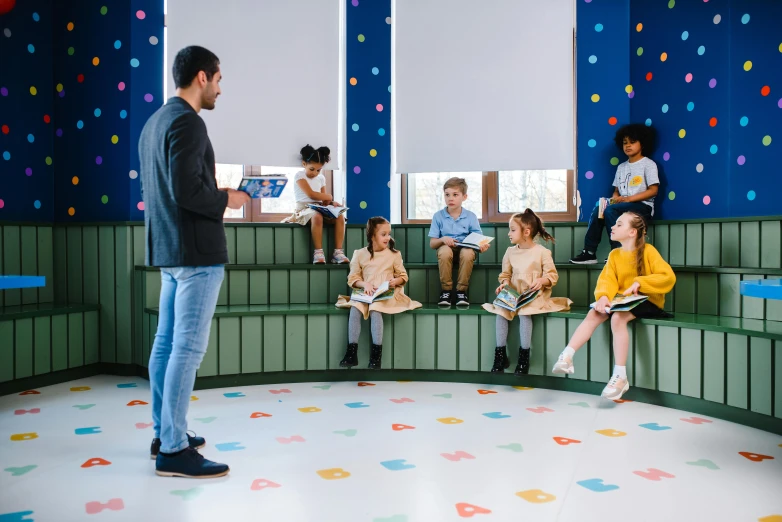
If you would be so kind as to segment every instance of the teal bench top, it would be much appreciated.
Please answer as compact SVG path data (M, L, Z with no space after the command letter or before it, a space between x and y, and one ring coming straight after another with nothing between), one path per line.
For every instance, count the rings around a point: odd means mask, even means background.
M44 287L46 284L44 276L27 276L3 275L0 278L0 290L15 289L29 288Z
M41 303L39 304L31 304L25 305L0 307L0 321L13 320L36 317L40 317L85 312L98 311L101 305L95 304L72 304L50 303Z
M745 296L768 299L782 300L782 279L769 279L767 280L760 280L742 281L740 285L740 293Z
M680 313L675 313L672 318L658 319L641 319L637 321L643 324L745 335L774 340L782 340L782 322L730 317ZM332 304L280 304L278 305L243 305L217 306L214 314L215 318L278 315L329 315L348 314L348 309L338 308ZM424 304L422 307L405 313L415 315L492 315L477 304L472 304L468 307L440 307L435 304ZM572 319L583 319L589 310L587 307L572 307L570 311L549 313L548 316ZM144 308L147 313L158 315L158 308Z

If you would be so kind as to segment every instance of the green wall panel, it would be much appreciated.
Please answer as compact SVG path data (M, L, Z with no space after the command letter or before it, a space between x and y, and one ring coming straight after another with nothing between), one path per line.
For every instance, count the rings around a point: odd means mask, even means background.
M5 226L3 233L3 274L10 275L18 275L22 273L21 268L21 261L20 248L21 244L20 227L16 226ZM4 290L4 306L15 306L22 304L21 295L21 291L17 289Z
M703 232L701 223L697 223L695 224L686 224L686 240L685 263L686 265L695 266L702 265Z
M565 347L568 340L566 337L567 333L567 320L562 318L548 318L546 322L545 367L546 369L550 370L558 359L560 353ZM564 376L560 374L550 374L555 375Z
M238 264L255 264L255 253L256 249L255 242L255 233L253 229L248 227L236 228L236 258L235 262Z
M236 317L228 317L219 319L218 338L219 343L218 358L218 367L220 375L232 375L241 373L241 337L242 333L241 328L240 318Z
M131 231L127 225L115 228L116 247L115 256L115 264L116 306L115 310L116 332L116 362L129 365L132 361L132 350L131 341L132 337L131 310L131 296L132 292L131 281L133 266L132 262L133 256L132 251L133 247Z
M10 381L14 379L14 351L11 349L5 349L0 350L0 382ZM14 339L14 321L0 321L0 339Z
M680 330L681 372L680 393L691 397L700 398L702 385L701 378L702 360L701 331L697 330Z
M773 374L772 341L768 339L754 338L750 338L750 410L754 412L769 415L773 415L772 406L772 402L773 396L771 392L773 380Z
M702 262L704 266L720 266L721 248L721 238L720 223L705 223L703 226L703 247Z
M84 338L85 360L85 364L93 364L99 362L100 358L99 347L99 317L98 312L84 312Z
M727 405L748 409L748 355L747 336L732 334L727 334L727 354L726 358L727 384Z
M457 352L458 342L458 316L451 315L436 316L437 328L437 345L436 368L443 370L458 370L457 364L458 356ZM470 347L464 345L463 350L470 350Z
M250 294L251 289L249 282L249 271L229 270L231 271L226 271L226 282L228 286L228 305L245 305L249 304Z
M259 373L263 371L262 362L262 331L263 317L243 317L241 320L241 329L242 333L241 344L241 369L242 373Z
M269 286L270 290L269 295L269 304L287 304L289 297L289 272L286 270L269 270Z
M573 361L575 369L574 374L573 374L567 378L572 378L584 380L588 380L589 376L589 347L589 342L576 352ZM582 321L574 319L567 319L567 338L560 349L560 353L571 338ZM555 357L558 358L559 353L555 353ZM548 368L550 372L551 367Z
M760 223L761 228L760 237L761 252L760 253L760 266L764 268L782 268L782 246L781 248L782 236L781 223L778 221L765 221Z
M84 343L83 320L82 314L68 314L68 342L69 368L79 367L84 365Z
M415 320L415 369L436 369L436 324L434 315L427 315L425 316L414 316Z
M101 362L117 362L116 345L116 309L114 272L115 268L115 252L114 231L113 227L101 226L98 231L99 249L99 275L98 280L99 284L100 312L100 332ZM150 277L154 276L157 280L157 289L147 281L146 296L157 303L159 294L159 274L150 274Z
M287 263L293 263L293 236L291 228L276 228L274 231L274 256L276 264Z
M658 390L671 393L679 393L679 346L678 329L670 327L658 326L657 331L658 353Z
M741 313L740 276L736 274L720 274L719 279L720 285L719 289L720 299L720 315L734 317L739 317Z
M306 366L308 370L324 370L328 369L328 316L318 316L312 315L308 317L307 328L307 357Z
M38 274L46 277L46 286L38 289L38 294L39 302L44 303L49 303L54 301L54 283L53 279L54 275L53 267L54 265L54 254L53 231L52 227L46 226L38 227L37 238L37 242Z
M287 316L286 321L285 358L285 371L292 371L307 370L307 335L308 333L306 316Z
M610 325L607 320L597 328L593 334L589 342L590 346L590 377L591 381L607 382L610 378L613 370L611 364L612 355L611 332ZM549 369L554 366L553 365L546 367Z
M52 317L52 371L64 370L68 368L68 327L66 315L58 315Z
M32 317L15 321L15 347L10 347L10 349L15 351L15 378L23 378L33 376L33 322Z
M274 235L275 229L269 228L262 228L255 228L256 242L255 240L256 250L255 263L260 264L275 264L274 253Z
M721 223L721 261L720 266L729 267L736 267L740 266L739 261L740 248L739 239L739 223Z
M642 324L635 324L636 343L635 344L635 371L634 386L650 389L656 389L656 327L652 325Z
M51 372L51 317L35 317L34 322L34 374L39 375ZM4 337L0 330L0 338ZM95 328L97 332L97 324Z
M745 267L760 267L760 252L761 248L760 239L760 222L740 222L740 266Z
M707 400L724 404L726 399L725 396L725 334L720 332L704 332L703 369L703 398Z
M348 320L347 316L331 315L328 318L328 357L329 369L339 369L339 363L343 358L347 345L347 326Z
M264 317L263 340L264 372L285 371L285 316L268 316Z
M465 316L459 316L459 322L458 343L459 349L457 370L478 371L480 368L480 355L481 351L480 334L480 316Z
M719 295L719 279L718 274L699 273L697 276L697 314L718 315L720 302Z
M266 270L251 270L249 273L249 304L269 304L269 272Z
M20 231L21 247L21 275L37 275L38 271L37 262L37 240L36 227L32 226L22 226ZM22 304L33 304L38 302L38 288L22 289Z

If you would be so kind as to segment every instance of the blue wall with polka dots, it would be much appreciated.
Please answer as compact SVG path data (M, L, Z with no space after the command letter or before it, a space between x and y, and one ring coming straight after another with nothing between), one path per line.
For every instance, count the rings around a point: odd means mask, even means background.
M585 219L598 197L611 194L611 184L615 170L613 163L627 159L612 141L614 131L627 122L646 122L658 130L658 146L652 157L659 166L662 182L657 201L656 218L675 219L753 216L782 214L779 193L770 189L779 185L778 153L782 130L782 2L765 0L707 0L631 1L628 12L626 2L598 0L578 0L578 81L579 189L582 201L581 218ZM625 97L630 110L612 126L606 121L618 111L613 102L617 95ZM623 51L626 61L603 60L603 52ZM624 64L629 62L629 76Z
M143 219L138 176L137 140L144 123L159 106L163 88L162 70L163 0L121 0L110 2L53 2L49 0L18 2L11 11L0 16L3 37L0 41L0 124L3 132L0 136L0 149L5 151L0 188L0 220L21 221L126 221Z
M657 201L657 218L676 219L780 214L778 168L774 154L782 140L782 23L782 2L765 0L671 0L667 1L577 0L578 186L582 221L598 197L610 194L615 165L626 158L611 140L618 126L631 122L649 122L658 130L659 144L652 158L659 164L663 183ZM163 101L163 0L119 0L112 2L55 2L51 0L27 0L0 16L0 154L0 221L122 221L143 219L138 177L137 139L145 121ZM347 200L352 222L362 222L372 215L389 215L391 27L390 0L345 0L347 12L346 40L347 138Z

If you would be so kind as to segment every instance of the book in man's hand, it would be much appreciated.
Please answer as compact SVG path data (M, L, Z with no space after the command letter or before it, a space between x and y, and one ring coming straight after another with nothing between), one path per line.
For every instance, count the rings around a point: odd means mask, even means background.
M360 288L353 288L351 296L351 300L370 304L374 302L385 300L392 298L394 294L394 289L389 287L389 283L387 280L376 289L372 296L365 295L364 289Z
M465 247L471 248L476 250L480 250L483 245L487 245L495 238L476 233L470 233L465 239L459 242L455 242L456 246Z
M337 207L331 205L325 206L314 204L308 204L308 207L314 209L325 217L335 219L341 215L348 210L348 207L341 206Z
M286 176L279 174L271 174L269 175L263 175L243 177L237 190L246 192L252 199L267 198L279 198L289 180Z
M508 284L497 296L493 303L496 306L504 308L513 312L517 311L531 302L539 295L540 290L529 290L520 294Z
M617 294L610 302L608 306L606 306L606 313L625 311L629 311L648 299L648 296L642 295L632 295L626 296L621 294ZM597 302L593 302L589 307L594 309Z

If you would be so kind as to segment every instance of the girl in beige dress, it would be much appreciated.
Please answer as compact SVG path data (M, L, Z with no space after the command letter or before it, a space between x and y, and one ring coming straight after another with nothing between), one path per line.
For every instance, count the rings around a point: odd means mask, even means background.
M348 339L349 343L344 358L340 363L340 367L352 367L358 364L357 351L362 319L370 318L372 338L369 369L381 369L383 325L382 314L395 314L421 307L421 303L411 300L404 292L403 287L409 280L403 264L401 253L394 248L394 241L391 237L391 227L388 221L381 217L372 217L367 223L366 229L367 247L354 251L347 282L350 288L361 288L366 295L372 295L383 282L389 281L389 289L393 289L393 296L389 299L374 302L369 304L351 300L349 296L340 295L336 306L342 308L350 308Z
M513 245L507 249L502 261L502 271L498 279L501 285L495 290L498 295L505 286L509 285L520 293L530 290L540 290L538 296L530 303L515 312L490 304L484 304L483 309L496 314L496 341L495 358L491 373L503 373L510 364L506 349L509 324L515 316L519 316L521 345L519 351L519 360L514 374L518 376L528 373L532 328L531 315L559 311L568 310L573 302L566 298L551 298L551 290L558 280L558 275L550 250L535 242L536 237L540 236L546 241L554 241L553 237L545 230L539 217L529 208L522 213L514 214L509 221L508 237Z

